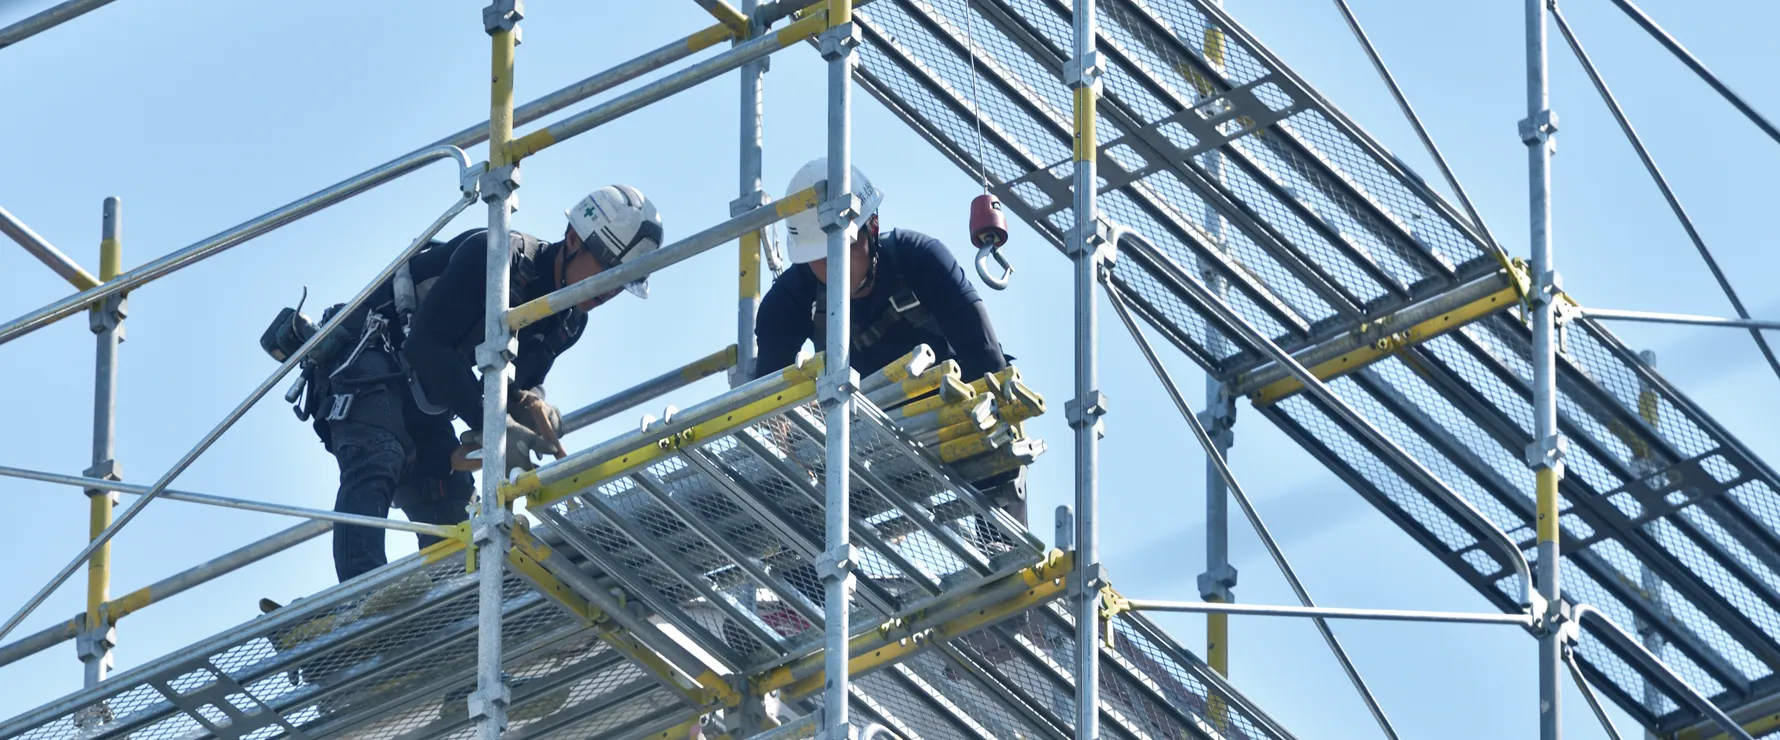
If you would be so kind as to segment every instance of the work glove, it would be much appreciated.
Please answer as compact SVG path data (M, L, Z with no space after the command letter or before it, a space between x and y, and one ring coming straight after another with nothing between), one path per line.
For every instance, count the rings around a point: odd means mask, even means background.
M553 455L559 459L567 455L560 443L559 434L561 423L561 414L558 409L546 401L541 387L509 393L509 413L515 418L526 420L527 425L546 441L547 446L543 451Z
M508 475L515 469L530 471L538 467L532 455L542 456L548 454L560 458L565 456L560 446L509 415L506 421L506 464ZM469 430L461 437L463 457L466 462L479 460L479 451L482 445L481 432L477 430Z

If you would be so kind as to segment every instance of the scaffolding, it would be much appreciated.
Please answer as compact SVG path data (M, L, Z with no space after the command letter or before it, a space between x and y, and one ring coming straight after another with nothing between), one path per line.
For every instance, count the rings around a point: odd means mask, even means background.
M0 647L0 666L72 640L84 665L86 689L0 724L0 738L123 737L808 737L1291 738L1225 680L1227 614L1312 618L1386 737L1397 733L1326 621L1364 619L1519 626L1538 640L1541 737L1557 738L1566 672L1613 735L1596 688L1658 735L1747 737L1773 729L1780 660L1780 532L1773 523L1780 477L1599 323L1624 318L1761 329L1745 311L1554 2L1527 0L1531 262L1511 259L1491 234L1344 0L1336 3L1463 206L1456 209L1208 0L742 0L698 0L718 23L523 106L513 103L513 68L522 2L495 0L481 14L492 44L489 120L131 270L121 270L119 203L106 201L100 271L91 274L3 209L0 228L80 292L0 326L0 344L85 311L98 338L93 465L79 477L0 466L0 475L84 488L91 502L90 543L0 627L4 639L79 568L89 570L85 612ZM453 527L414 524L171 489L174 479L339 326L328 323L151 486L122 483L114 457L116 353L131 290L442 159L453 162L456 199L346 305L354 310L453 218L480 199L492 234L507 232L523 161L563 141L734 70L740 77L740 189L729 220L541 298L509 308L509 244L490 241L484 326L482 492L470 521ZM754 380L754 320L769 226L813 209L827 234L830 269L845 275L860 208L850 182L851 93L856 82L1073 260L1075 388L1064 409L1073 433L1075 506L1060 511L1053 551L969 484L985 458L1031 462L972 428L951 437L937 406L892 408L923 392L963 410L1011 379L967 382L911 358L864 379L849 368L850 304L841 280L828 285L827 354ZM727 370L730 391L512 479L505 475L507 384L513 331L732 241L739 243L736 344L564 416L563 435ZM1585 308L1555 286L1548 178L1555 123L1545 90L1546 18L1554 19L1737 308L1738 320ZM1109 406L1097 380L1098 307L1103 293L1207 455L1208 559L1197 602L1126 598L1098 560L1098 443ZM1502 610L1484 614L1319 607L1226 462L1242 396ZM117 621L155 602L324 534L340 522L443 536L440 544L135 669L110 676ZM120 598L110 596L110 539L157 497L298 517L308 521ZM770 54L812 44L828 65L828 175L824 185L774 201L761 188L761 90ZM1235 604L1225 520L1233 498L1294 590L1299 606ZM1208 371L1207 410L1196 413L1149 340L1152 331ZM1208 663L1173 641L1143 611L1208 613ZM1771 135L1779 133L1628 0L1612 0ZM518 128L726 42L729 48L521 136ZM0 30L1 48L107 3L75 0ZM463 149L487 141L488 161L473 163Z

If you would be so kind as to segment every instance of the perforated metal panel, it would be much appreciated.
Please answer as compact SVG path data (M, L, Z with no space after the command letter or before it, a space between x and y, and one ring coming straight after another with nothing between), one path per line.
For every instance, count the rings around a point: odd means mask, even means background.
M1257 349L1236 341L1168 273L1212 287L1246 322L1292 352L1326 341L1407 305L1442 295L1499 267L1465 218L1218 9L1201 0L1099 0L1100 49L1106 68L1098 127L1103 215L1150 238L1169 270L1123 251L1113 277L1141 316L1214 375L1226 380L1266 364ZM1592 603L1643 640L1691 684L1731 708L1777 693L1773 670L1780 660L1780 478L1595 322L1578 319L1565 332L1560 390L1563 432L1573 441L1563 493L1567 601ZM1462 520L1404 471L1421 467L1533 552L1531 476L1522 461L1530 409L1527 331L1508 314L1500 313L1333 383L1338 393L1395 444L1376 450L1310 398L1292 398L1262 411L1393 520L1506 610L1519 595L1519 580ZM1062 77L1073 35L1067 0L875 0L856 14L864 30L861 85L973 177L986 175L1007 206L1060 247L1070 227L1071 101ZM1645 724L1667 731L1702 719L1653 687L1605 643L1586 631L1579 651L1586 671Z

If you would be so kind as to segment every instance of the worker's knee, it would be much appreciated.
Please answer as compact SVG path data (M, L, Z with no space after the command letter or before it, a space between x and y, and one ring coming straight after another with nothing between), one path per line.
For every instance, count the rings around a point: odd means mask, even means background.
M404 480L396 490L395 505L403 510L409 520L431 524L452 525L462 522L467 518L467 505L474 492L474 483L470 472L455 471L442 478L416 475Z

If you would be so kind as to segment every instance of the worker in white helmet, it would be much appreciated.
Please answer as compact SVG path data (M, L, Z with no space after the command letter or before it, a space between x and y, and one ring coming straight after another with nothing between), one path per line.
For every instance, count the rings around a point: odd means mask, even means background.
M944 245L933 237L903 229L880 232L879 208L885 195L854 167L851 185L861 204L860 218L849 231L852 309L851 366L862 376L875 372L923 343L934 349L938 360L956 359L966 381L1006 368L1008 363L984 305L967 274ZM755 327L758 351L754 375L759 377L791 365L806 341L823 351L826 337L827 234L821 228L817 212L811 208L786 219L787 253L794 265L779 276L761 302ZM798 171L787 188L788 196L826 180L827 158L817 158Z
M482 425L482 385L476 373L475 349L483 342L488 230L475 229L425 247L411 259L404 274L385 285L338 332L351 342L305 366L310 391L299 407L300 418L313 413L315 429L341 468L335 511L383 517L394 504L412 521L450 525L463 521L473 490L471 475L451 460L460 443L452 423L453 416L470 427L461 442L478 444ZM512 247L509 306L517 306L658 249L662 241L661 220L653 204L633 187L617 185L593 191L567 212L568 224L561 241L550 242L515 231L510 234ZM612 299L619 288L519 330L512 368L507 426L508 467L534 467L531 456L566 455L555 437L560 414L544 400L543 383L556 358L576 343L586 326L588 311ZM338 524L334 531L334 560L341 582L386 564L383 529ZM646 299L646 278L624 288ZM261 338L273 357L296 347L278 348ZM437 539L421 534L422 548Z

